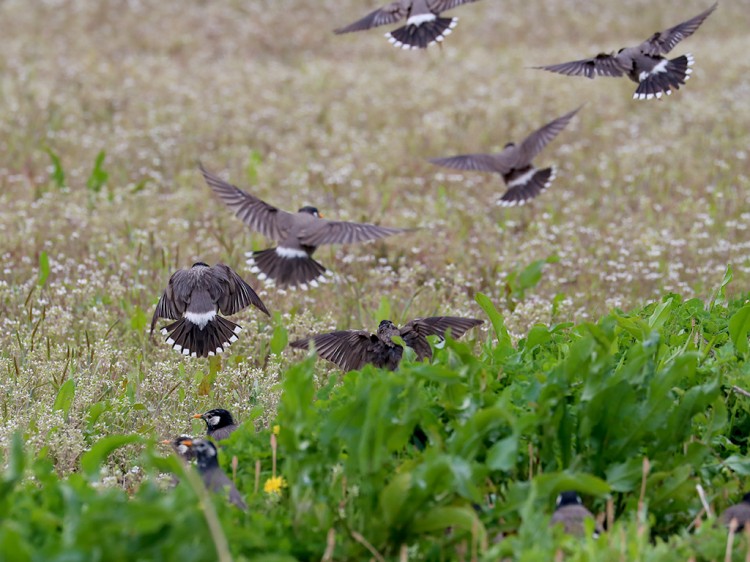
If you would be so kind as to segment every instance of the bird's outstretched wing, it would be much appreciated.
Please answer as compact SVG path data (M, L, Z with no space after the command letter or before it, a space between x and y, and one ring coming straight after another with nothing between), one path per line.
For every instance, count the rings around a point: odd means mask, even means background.
M451 9L460 5L477 1L478 0L427 0L428 7L432 12L436 13L440 13Z
M209 172L201 165L200 169L207 183L219 197L247 226L269 238L279 241L284 240L293 221L294 214L279 209L223 180L217 176Z
M300 232L298 238L303 245L318 246L326 244L348 244L362 242L381 238L409 231L407 229L386 227L369 224L340 221L330 221L322 219L315 221Z
M212 269L211 273L220 279L223 290L218 300L218 305L221 312L225 315L232 315L245 308L251 304L266 314L270 316L269 312L260 298L249 284L242 279L236 272L226 265L222 263L218 263Z
M591 58L550 65L533 67L570 76L584 76L592 79L598 76L620 77L627 71L622 67L615 54L609 54L601 53Z
M550 122L534 132L525 139L520 146L520 156L519 160L521 165L528 165L544 148L551 141L566 127L572 118L580 109L580 107Z
M314 343L315 349L319 356L336 364L344 371L348 371L361 369L366 364L372 362L374 346L379 342L376 336L365 331L359 330L346 330L312 336L291 342L289 346L300 349L309 349L310 341Z
M400 330L401 336L406 344L414 350L419 360L432 357L432 351L425 336L436 335L442 339L449 328L453 338L459 338L468 330L483 323L483 320L471 318L440 316L414 319L403 326Z
M357 31L367 30L375 27L394 23L404 18L408 13L408 7L405 2L399 1L394 1L370 13L361 19L344 27L334 30L335 34L340 34Z
M717 7L718 1L715 4L700 14L686 21L664 31L656 33L642 45L642 50L648 54L654 56L667 53L673 49L679 42L693 34Z
M449 157L430 159L429 161L434 164L445 167L465 171L483 171L507 174L513 166L515 158L510 157L515 154L515 151L495 154L472 154L460 155Z
M189 274L187 270L181 269L174 273L170 278L167 287L164 291L158 302L152 318L150 333L153 333L156 323L159 318L164 318L172 320L177 320L181 318L183 313L186 309L190 298L191 286L189 282Z

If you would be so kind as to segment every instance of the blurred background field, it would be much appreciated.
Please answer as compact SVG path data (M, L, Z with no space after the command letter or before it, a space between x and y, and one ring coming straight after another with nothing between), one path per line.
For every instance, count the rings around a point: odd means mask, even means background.
M378 6L361 0L128 1L2 0L0 4L0 318L0 443L19 427L36 448L47 446L59 472L72 471L83 451L102 435L134 432L163 437L204 430L189 414L222 405L262 427L274 415L281 372L302 355L280 348L285 338L333 328L374 328L384 315L396 321L433 314L482 315L473 295L485 292L499 307L516 339L535 323L590 320L615 307L627 310L669 292L708 298L732 262L735 291L746 291L750 277L750 160L750 63L747 52L750 0L725 0L699 31L672 51L696 56L695 71L686 86L661 102L633 102L635 84L626 80L569 78L528 68L585 57L636 43L707 8L709 1L668 2L591 0L485 0L454 10L460 24L441 48L406 53L392 48L382 35L388 28L339 37L330 32ZM172 271L199 260L231 264L257 289L263 289L244 266L244 251L270 246L262 236L250 233L207 189L196 166L199 161L231 182L285 210L313 203L328 218L421 228L418 232L367 245L322 248L317 258L342 277L341 283L306 292L259 291L275 318L270 322L249 309L236 317L246 329L222 362L189 361L146 334L153 308ZM426 158L497 149L582 104L585 108L535 163L559 166L554 187L526 208L504 210L493 205L502 188L499 176L436 169ZM518 291L518 273L539 260L549 260L536 287ZM133 460L121 453L109 467L118 482L127 484ZM321 379L331 369L318 364Z

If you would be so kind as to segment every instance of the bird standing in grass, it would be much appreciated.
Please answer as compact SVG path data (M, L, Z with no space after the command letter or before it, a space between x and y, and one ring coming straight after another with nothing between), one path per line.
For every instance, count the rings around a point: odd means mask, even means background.
M457 317L430 317L415 319L399 328L389 320L380 321L376 335L362 330L347 330L311 336L290 343L293 348L307 349L313 343L319 356L334 363L345 371L361 369L365 364L372 364L377 367L395 371L403 355L403 347L391 340L395 336L401 337L406 345L414 350L419 360L432 358L432 351L426 337L432 334L444 339L446 331L450 329L452 337L459 338L469 329L483 323L483 320Z
M406 18L406 25L385 34L391 44L398 48L407 49L414 49L425 48L433 44L442 42L445 36L449 35L457 24L459 18L450 18L440 17L440 13L466 3L473 2L477 0L396 0L372 12L363 18L349 25L333 31L337 34L366 30L379 26L392 24Z
M242 510L246 510L247 506L233 482L228 478L219 465L217 454L217 450L214 444L209 441L203 440L183 442L191 448L194 453L197 460L197 468L207 489L216 493L224 493L228 488L230 502Z
M576 491L567 491L561 493L556 500L556 508L550 521L551 526L561 523L566 533L579 536L583 536L585 531L584 522L587 519L595 520L593 514L584 506L580 496ZM602 530L600 525L596 522L595 526L594 537L598 537Z
M248 252L248 264L260 280L283 287L299 288L317 287L319 282L325 282L327 269L311 257L319 245L329 244L349 244L377 239L405 232L409 229L383 227L370 224L323 220L317 208L310 206L301 207L296 214L287 212L274 207L226 182L201 167L204 178L213 191L227 204L246 225L279 243L277 247L255 252Z
M201 414L196 414L192 416L195 419L203 419L207 427L207 436L217 441L225 439L238 428L230 412L225 409L213 409Z
M507 187L506 192L497 200L497 206L512 206L523 205L540 194L550 186L555 177L555 167L536 169L531 162L568 124L572 118L580 109L579 108L554 120L532 133L519 145L512 143L506 144L502 152L493 154L471 154L431 159L430 162L444 167L466 171L481 171L494 172L501 175Z
M254 290L239 275L226 265L219 263L212 267L202 262L196 262L191 268L178 270L171 276L167 287L159 300L152 319L151 334L159 317L176 320L162 329L161 333L167 336L166 342L183 355L198 357L212 356L225 351L235 341L242 327L218 315L218 311L227 315L233 315L251 304L269 316L269 312Z
M638 100L660 98L665 94L670 95L673 88L678 89L689 79L694 61L692 55L688 54L669 60L663 56L671 51L679 42L693 34L703 22L718 6L718 2L704 12L678 25L661 32L657 32L638 46L619 49L617 54L601 53L592 58L545 66L534 67L570 76L583 76L593 79L598 75L616 77L626 75L633 81L639 84L633 97Z

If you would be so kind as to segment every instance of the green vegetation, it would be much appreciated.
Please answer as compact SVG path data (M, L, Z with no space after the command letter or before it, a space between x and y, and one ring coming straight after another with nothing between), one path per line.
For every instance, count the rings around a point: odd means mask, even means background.
M628 80L568 78L526 68L620 47L708 7L710 0L679 3L629 0L627 10L608 0L484 0L461 8L459 25L442 47L416 53L392 49L379 31L339 37L329 31L361 15L365 3L353 0L102 1L0 1L0 366L1 550L41 560L142 559L216 560L222 531L235 558L273 552L320 559L364 559L369 544L386 558L464 558L551 559L558 547L583 559L723 559L727 531L709 526L694 486L701 483L713 510L721 511L747 488L748 398L732 388L750 390L746 362L749 313L739 297L750 287L750 178L746 0L724 1L696 35L674 52L695 54L694 74L686 86L660 102L634 102ZM326 217L421 229L383 242L322 249L320 257L340 278L309 293L264 289L244 267L244 252L268 246L214 198L198 173L198 161L238 186L286 209L314 203ZM147 334L151 313L172 272L199 260L231 264L259 291L273 318L245 311L232 318L245 328L227 356L190 362ZM483 316L491 321L438 353L433 366L406 363L399 373L341 374L284 347L289 340L337 328L375 328L378 322L441 314ZM537 162L559 168L552 188L527 208L496 209L500 178L478 173L453 173L427 164L426 158L495 149L583 103L580 113ZM215 497L213 512L189 473L157 441L182 433L203 434L205 427L190 415L214 407L227 407L244 426L220 455L227 472L237 456L237 483L252 508L244 515ZM575 485L594 512L603 513L610 497L617 526L598 541L554 537L544 527L557 489ZM278 424L277 473L288 483L278 498L262 491L272 474L270 434ZM644 458L650 459L643 509L638 516ZM174 471L183 483L166 491ZM748 550L740 537L733 556ZM256 493L255 462L262 462Z
M471 345L451 340L435 353L434 364L405 362L397 373L367 368L316 384L315 358L309 358L285 371L275 429L257 431L247 422L222 445L221 462L248 501L249 512L240 512L218 497L209 500L175 457L163 459L148 442L139 459L148 476L131 498L119 488L101 488L99 469L113 450L144 440L138 436L112 436L98 441L81 459L81 473L59 479L44 451L35 459L23 452L19 437L13 441L0 496L1 544L19 553L18 560L53 559L67 551L87 560L102 552L109 559L213 559L225 543L234 558L251 560L466 559L552 560L559 551L572 560L674 560L723 558L728 531L714 524L715 514L741 497L743 479L750 473L747 454L750 420L743 386L748 384L746 305L742 301L714 304L673 294L634 313L613 312L596 323L536 325L514 347L499 314L483 294L478 299L491 318L495 333L476 355ZM565 537L547 527L556 493L569 489L580 490L595 513L609 513L608 530L600 539ZM163 471L175 472L182 482L172 489L158 489ZM743 560L750 544L744 535L736 539L733 559ZM696 486L704 488L711 513L706 514ZM221 526L210 527L214 516Z

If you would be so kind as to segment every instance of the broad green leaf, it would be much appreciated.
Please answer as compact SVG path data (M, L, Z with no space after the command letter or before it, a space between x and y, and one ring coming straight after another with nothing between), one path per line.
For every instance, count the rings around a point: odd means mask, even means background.
M380 504L382 511L384 520L388 526L393 526L402 514L404 503L408 498L412 480L412 475L408 472L398 474L380 491Z
M726 305L726 288L733 278L733 270L731 264L728 264L725 273L720 285L717 289L711 302L707 304L707 310L712 310L717 305Z
M723 464L729 468L734 472L742 476L750 476L750 457L745 457L737 455L733 455L723 460Z
M274 328L270 343L271 354L278 355L286 348L288 341L288 333L285 327L281 324L277 324Z
M728 326L730 337L738 353L746 356L748 352L748 333L750 330L750 305L746 305L736 312L729 320Z
M129 444L140 443L144 441L142 437L138 435L113 435L102 438L93 445L92 448L81 456L81 469L89 480L97 479L102 465L107 459L111 453L117 449Z
M481 293L477 293L475 297L476 301L488 316L493 326L498 342L498 347L512 349L512 343L502 315L496 308L490 299L485 295Z
M480 544L486 539L486 530L484 526L473 509L466 507L437 507L432 509L424 515L416 520L412 528L416 533L427 532L442 532L452 527L473 534L475 533Z
M658 305L649 319L648 322L649 327L653 330L659 330L670 316L673 308L673 298L669 298L668 300Z
M508 471L515 467L518 455L518 436L512 435L497 442L488 450L486 460L487 466L492 470L499 470Z
M50 272L50 267L48 255L46 251L42 251L39 256L39 264L38 285L43 288L49 276Z
M75 395L76 385L74 379L68 379L59 389L52 408L55 411L61 410L66 419Z

